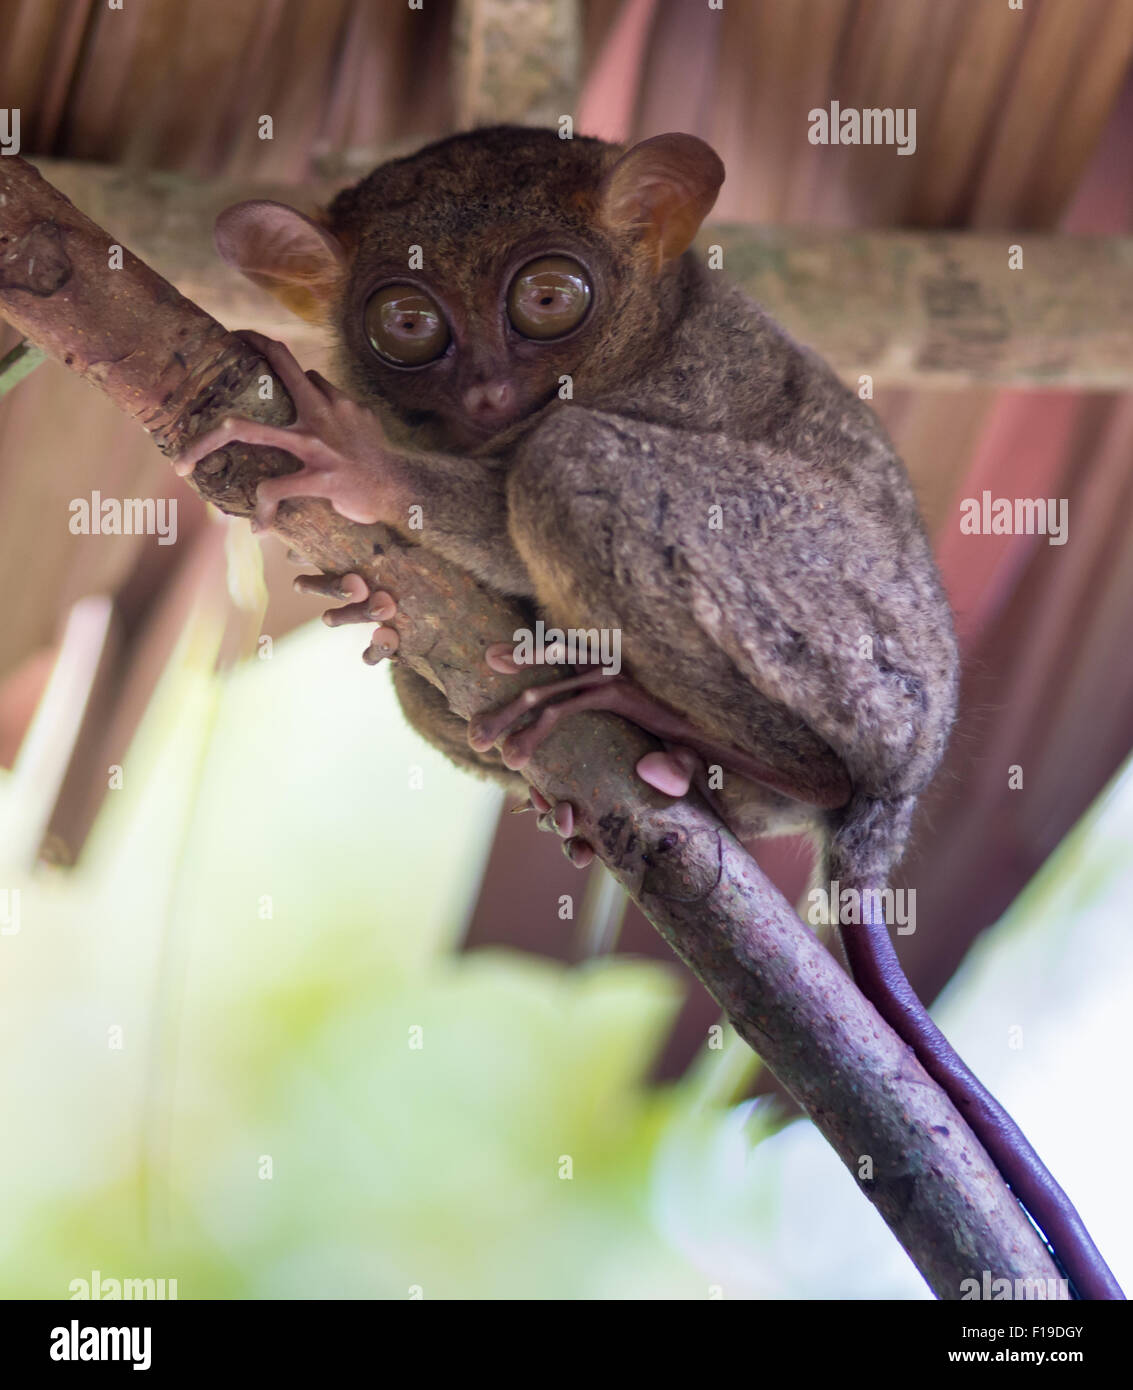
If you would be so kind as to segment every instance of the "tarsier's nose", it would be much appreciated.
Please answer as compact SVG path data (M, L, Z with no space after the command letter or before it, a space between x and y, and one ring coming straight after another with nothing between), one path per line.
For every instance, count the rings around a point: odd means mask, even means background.
M462 400L465 410L469 416L484 421L489 421L506 417L513 410L515 402L515 393L513 387L506 381L491 381L472 385L463 393Z

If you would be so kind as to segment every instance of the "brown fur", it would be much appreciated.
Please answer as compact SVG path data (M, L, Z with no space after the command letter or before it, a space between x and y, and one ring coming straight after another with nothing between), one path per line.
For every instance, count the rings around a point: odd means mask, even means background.
M793 765L846 765L855 797L842 812L810 818L833 842L829 871L846 882L884 877L902 850L913 803L940 761L954 713L957 660L951 619L905 471L872 413L815 354L797 345L752 302L682 247L713 198L723 170L707 147L682 136L649 143L650 162L596 140L559 140L554 132L501 127L453 137L381 167L335 200L324 219L348 266L329 314L340 339L342 376L358 397L373 404L396 442L407 496L424 508L424 531L406 532L562 627L621 629L625 670L651 694L692 718L705 732L789 772ZM501 305L510 278L525 261L548 253L572 255L589 269L595 294L587 320L560 342L531 343L511 331ZM416 281L439 301L451 325L453 350L426 368L405 372L382 362L365 341L361 312L376 283ZM464 414L461 397L471 384L502 379L514 385L522 406L519 421L489 436ZM412 719L454 755L452 716L417 699ZM750 786L754 823L766 832L800 819L773 815L777 800ZM410 247L422 247L424 268L406 275ZM573 400L558 398L563 375L572 380Z
M903 849L916 799L936 769L954 716L957 658L951 618L905 472L873 415L830 371L686 249L724 174L714 152L691 136L662 136L626 151L591 140L560 141L553 132L499 128L452 138L382 168L334 202L322 226L276 204L247 204L222 215L218 241L225 256L308 315L337 327L344 377L385 426L351 402L336 402L332 433L348 418L355 433L331 449L348 507L399 527L560 627L620 629L624 667L643 689L698 727L691 739L740 750L760 784L729 773L716 805L740 835L814 829L825 845L824 873L846 889L880 888ZM903 977L884 923L839 916L842 940L855 980L968 1119L1040 1226L1056 1240L1079 1293L1107 1299L1122 1295L1072 1207L1014 1124L949 1048ZM505 298L515 273L534 258L569 255L589 270L590 312L558 342L531 342L509 326ZM402 371L379 359L363 331L363 310L376 287L408 282L434 299L449 327L450 347L428 366ZM411 722L463 765L499 775L496 754L473 755L439 693L401 668L394 679ZM424 530L410 528L408 506L423 509ZM560 399L560 377L571 377L573 398ZM423 267L411 269L410 247L424 251ZM398 331L418 322L407 309Z

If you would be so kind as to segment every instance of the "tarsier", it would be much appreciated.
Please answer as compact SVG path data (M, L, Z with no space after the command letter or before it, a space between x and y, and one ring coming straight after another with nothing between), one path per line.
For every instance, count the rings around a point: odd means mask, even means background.
M688 249L724 178L722 162L701 139L670 133L627 148L542 130L499 127L456 136L379 167L314 219L277 203L251 201L226 210L216 228L221 255L300 314L334 331L344 392L301 368L282 345L248 334L292 396L298 419L286 428L233 419L197 438L177 462L182 472L234 440L287 449L304 467L259 484L256 525L267 529L285 498L323 497L351 521L388 523L558 628L619 630L625 674L586 669L466 725L423 678L397 663L394 684L410 723L457 761L513 782L548 730L578 709L611 709L658 736L663 747L638 763L641 778L672 797L699 786L740 839L809 830L822 840L821 880L861 894L884 887L904 848L915 801L938 767L955 713L957 658L951 617L906 473L872 412L832 371ZM1072 1205L1015 1125L938 1032L903 975L883 920L839 927L854 980L954 1102L1044 1234L1077 1297L1123 1297ZM304 590L350 602L328 621L381 621L372 652L396 649L396 601L355 575L307 578ZM531 797L580 865L593 853L574 833L574 808ZM499 672L517 669L503 645L484 658ZM724 769L723 785L708 787L706 768Z

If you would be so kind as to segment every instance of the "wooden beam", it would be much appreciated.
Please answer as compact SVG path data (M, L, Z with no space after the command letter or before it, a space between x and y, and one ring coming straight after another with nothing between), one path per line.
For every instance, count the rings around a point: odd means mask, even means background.
M581 53L581 24L579 0L458 0L453 30L453 81L456 127L463 130L477 125L511 123L553 126L563 114L575 117Z
M800 341L815 348L853 385L865 373L876 387L959 388L967 385L1124 391L1133 389L1133 238L1079 238L1033 235L826 230L719 225L706 228L699 240L700 250L722 247L723 273L737 282ZM111 229L186 295L227 324L286 338L300 353L325 336L289 316L268 296L221 263L212 246L212 223L221 208L247 197L270 197L310 209L328 201L348 179L316 179L301 188L198 180L181 174L131 173L96 165L43 160L38 167L90 217ZM1022 248L1022 269L1009 268L1012 245Z
M715 243L723 248L723 270L801 341L816 348L852 385L865 373L879 386L946 388L995 385L1026 389L1065 388L1124 391L1133 388L1133 238L1086 238L1003 233L854 231L716 226L702 233L700 249Z

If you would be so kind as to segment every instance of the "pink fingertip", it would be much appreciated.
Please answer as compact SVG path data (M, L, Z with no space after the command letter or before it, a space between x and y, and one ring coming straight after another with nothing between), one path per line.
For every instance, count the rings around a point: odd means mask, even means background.
M681 797L687 794L691 780L690 773L669 754L662 752L653 752L642 757L636 765L637 775L647 784L663 794L674 797Z
M378 591L374 595L368 609L369 615L382 622L395 616L397 612L397 602L388 592ZM365 581L358 576L351 576L358 579L360 584L365 585ZM368 585L365 590L368 592Z
M369 587L361 576L354 573L349 573L341 577L339 589L339 596L345 601L360 601L366 598L369 592ZM375 617L383 616L374 614Z
M399 635L395 629L383 625L374 630L371 641L371 649L375 648L383 652L386 656L393 655L398 650L400 641Z
M399 636L394 629L382 626L376 629L373 634L370 645L363 654L363 660L369 665L375 665L392 656L397 652L399 645Z
M508 675L517 673L521 668L514 658L514 645L507 643L494 643L485 650L485 664L495 673Z
M519 771L530 762L530 754L526 752L516 752L511 737L504 742L501 751L501 758L508 770ZM508 745L513 745L510 750Z
M477 716L469 720L468 735L468 741L471 748L478 752L487 752L492 746L492 740L485 737L482 720Z
M564 848L570 862L578 869L584 869L592 863L595 856L593 848L588 842L580 839L571 839L566 842Z

